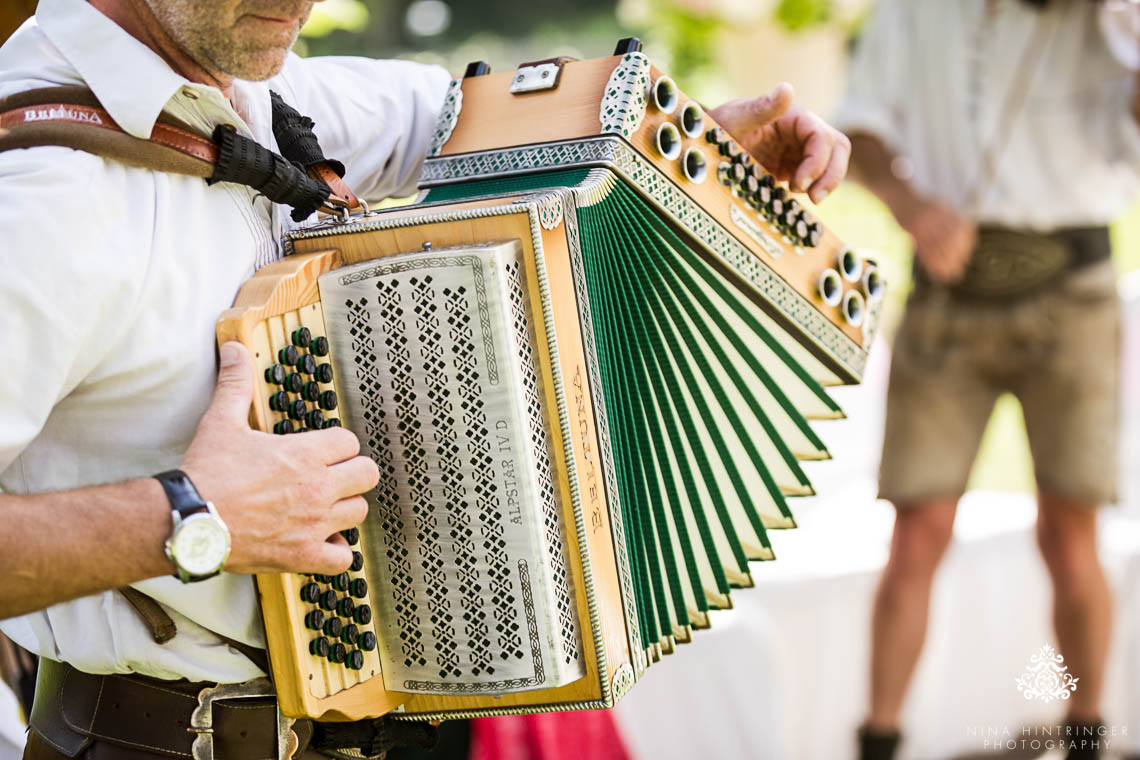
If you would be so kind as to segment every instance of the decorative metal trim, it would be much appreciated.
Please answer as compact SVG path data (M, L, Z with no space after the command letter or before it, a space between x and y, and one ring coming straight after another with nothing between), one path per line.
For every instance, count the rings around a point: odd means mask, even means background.
M461 79L456 79L451 82L446 93L442 109L439 115L428 154L435 157L450 138L462 109L463 96Z
M640 52L632 52L625 55L611 74L606 86L601 103L599 117L602 133L616 133L628 139L638 130L645 115L650 84L649 78L650 66L647 56Z
M563 203L561 197L557 194L552 194L539 202L537 206L539 218L542 228L548 230L554 230L563 220Z
M862 377L868 350L859 346L745 245L652 164L622 139L614 136L528 146L430 159L426 162L421 177L421 187L439 184L577 166L609 167L629 182L650 200L659 211L681 225L711 253L738 272L766 301L799 325L820 349L855 378ZM874 333L864 327L864 345L869 347Z
M611 686L613 697L615 702L623 698L633 686L636 680L633 668L628 663L624 663L619 668L614 676Z

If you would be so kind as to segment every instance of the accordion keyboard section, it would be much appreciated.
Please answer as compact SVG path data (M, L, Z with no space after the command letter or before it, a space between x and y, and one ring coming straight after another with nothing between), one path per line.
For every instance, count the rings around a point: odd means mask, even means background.
M379 486L371 494L363 557L376 605L377 646L388 690L446 695L510 693L563 685L584 676L579 625L575 613L546 412L540 392L535 337L519 242L510 241L394 256L337 270L319 278L334 371L344 379L341 412L381 471Z

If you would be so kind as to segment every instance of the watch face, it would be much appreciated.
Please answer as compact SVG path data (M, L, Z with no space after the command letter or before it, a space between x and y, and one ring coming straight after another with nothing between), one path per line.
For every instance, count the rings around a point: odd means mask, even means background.
M221 569L229 551L229 537L227 529L221 521L206 513L192 515L184 520L171 540L171 555L179 567L192 576L200 576L209 575Z

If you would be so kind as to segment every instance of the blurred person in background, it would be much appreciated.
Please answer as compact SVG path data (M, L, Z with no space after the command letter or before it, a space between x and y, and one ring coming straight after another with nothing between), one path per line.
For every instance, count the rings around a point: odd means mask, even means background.
M1100 698L1111 626L1111 597L1096 549L1097 508L1116 500L1116 476L1120 316L1107 227L1132 200L1140 172L1140 108L1134 72L1140 52L1140 5L1080 0L954 0L950 2L879 1L854 54L850 84L836 123L853 139L852 175L881 199L915 242L914 287L893 349L879 495L895 504L897 514L889 558L872 610L871 707L859 738L865 760L892 758L899 743L900 712L925 636L932 579L952 536L953 519L992 407L1000 394L1011 391L1022 403L1038 488L1037 540L1052 581L1057 646L1080 686L1066 702L1068 730L1101 723ZM1077 739L1067 758L1098 758L1098 747Z

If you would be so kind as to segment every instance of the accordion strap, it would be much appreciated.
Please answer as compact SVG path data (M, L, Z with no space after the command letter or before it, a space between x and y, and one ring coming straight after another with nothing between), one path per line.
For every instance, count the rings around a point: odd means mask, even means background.
M343 180L344 168L340 162L324 158L312 130L313 122L288 105L275 93L270 93L273 100L274 132L285 155L279 155L231 129L219 127L210 139L197 134L188 126L163 111L147 140L129 135L115 122L89 89L77 85L34 89L0 99L0 151L46 145L68 147L158 171L201 177L209 182L228 181L251 186L273 201L292 206L294 221L300 221L319 209L337 215L364 206Z

